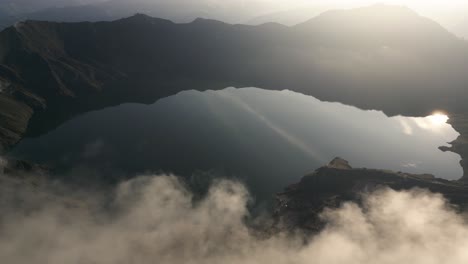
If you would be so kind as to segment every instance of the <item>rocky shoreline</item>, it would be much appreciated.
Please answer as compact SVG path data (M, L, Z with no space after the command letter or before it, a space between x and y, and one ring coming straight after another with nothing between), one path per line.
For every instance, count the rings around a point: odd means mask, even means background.
M468 207L468 185L462 182L439 179L431 175L418 175L399 172L362 168L352 168L345 159L337 158L328 165L320 168L310 174L303 177L301 181L286 188L284 192L277 194L277 203L274 213L279 229L294 230L298 228L311 232L316 232L321 230L325 224L320 215L325 208L337 208L347 202L360 202L363 196L385 188L389 188L396 191L401 191L417 189L426 190L443 195L448 202L460 209Z
M468 182L468 114L450 114L450 118L448 122L460 135L456 140L450 143L452 147L441 147L440 149L443 151L448 151L456 153L460 155L462 159L461 158L460 164L463 169L464 173L463 177L459 180L464 182Z

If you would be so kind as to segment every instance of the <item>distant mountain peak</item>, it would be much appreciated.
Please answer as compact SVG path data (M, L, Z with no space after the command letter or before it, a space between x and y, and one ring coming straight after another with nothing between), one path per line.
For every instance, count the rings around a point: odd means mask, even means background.
M430 19L420 15L407 7L392 5L378 4L370 6L356 9L328 11L314 18L296 26L294 28L307 38L312 35L319 41L323 43L335 43L332 45L340 45L344 42L347 47L372 47L376 48L383 47L388 47L396 49L411 47L414 51L418 52L422 46L432 45L435 50L451 46L453 48L462 45L457 37L444 28L436 22Z
M402 5L390 4L381 3L377 3L372 5L359 8L355 8L354 10L372 10L376 11L381 10L391 11L398 12L404 12L408 13L417 14L414 10L406 6Z
M401 15L420 16L417 12L406 6L380 3L378 3L373 5L356 8L350 9L335 10L336 12L351 13L366 15L364 14L379 16ZM333 10L329 10L331 11L323 13L324 14L330 13L334 11Z
M119 21L121 21L133 23L150 24L156 22L161 22L173 24L173 22L169 20L166 19L156 18L143 13L137 13L132 16L118 20Z
M359 8L349 9L342 9L330 10L323 13L297 26L306 26L310 24L315 24L319 21L325 22L328 21L334 21L338 20L342 21L355 20L362 20L368 21L368 19L373 19L376 21L383 21L394 20L396 21L407 18L420 18L419 14L413 10L405 6L398 5L380 4L375 4L373 5Z
M199 17L194 20L193 20L192 24L207 25L227 25L227 23L220 21L217 20L204 18Z

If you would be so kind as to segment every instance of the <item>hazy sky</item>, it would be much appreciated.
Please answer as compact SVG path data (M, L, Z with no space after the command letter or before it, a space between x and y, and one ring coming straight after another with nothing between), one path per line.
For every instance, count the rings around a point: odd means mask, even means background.
M321 6L327 8L349 8L360 7L380 3L399 5L403 5L411 8L423 15L432 17L440 22L449 26L458 23L468 17L468 1L464 0L380 0L382 1L374 0L290 0L286 1L276 0L255 0L270 4L275 8L284 9L293 9L308 6L312 7L317 6ZM243 0L242 2L248 4L249 0Z
M110 0L121 2L135 2L156 3L158 2L175 3L186 5L191 5L210 6L233 11L242 8L249 15L264 15L277 12L307 8L313 9L319 13L329 9L344 8L353 8L367 6L374 4L381 3L407 6L421 14L436 20L447 28L451 28L458 24L464 20L468 20L468 0L286 0L193 0L174 0L170 1L166 0Z
M365 7L377 3L381 3L406 6L416 11L420 14L431 18L437 21L447 28L455 32L462 31L468 35L468 26L460 26L463 21L468 25L468 0L462 0L335 0L217 0L0 0L0 8L8 13L25 13L56 6L76 5L94 3L111 2L105 7L116 6L123 6L127 13L119 13L119 15L126 16L134 12L142 12L180 22L180 17L185 17L186 22L202 14L209 14L207 17L233 23L248 23L264 16L265 20L259 19L259 22L299 23L330 9ZM163 10L170 13L166 15L160 12L151 12ZM279 14L285 11L293 11Z

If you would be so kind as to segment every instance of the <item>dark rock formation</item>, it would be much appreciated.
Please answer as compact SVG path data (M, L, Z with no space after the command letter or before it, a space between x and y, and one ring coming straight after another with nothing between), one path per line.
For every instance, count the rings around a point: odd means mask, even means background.
M324 224L320 218L320 213L326 208L336 208L346 202L353 201L359 203L363 194L375 191L381 188L390 188L396 190L408 190L416 188L426 189L433 192L442 194L449 202L462 208L468 206L468 185L458 182L453 182L441 179L438 179L431 175L416 175L399 172L360 168L361 169L352 169L344 159L335 160L334 164L340 164L340 166L325 166L318 169L314 172L302 178L300 182L287 187L285 191L277 195L277 205L275 210L275 214L282 228L293 229L299 228L313 232L320 230ZM344 164L348 165L342 168L338 168Z

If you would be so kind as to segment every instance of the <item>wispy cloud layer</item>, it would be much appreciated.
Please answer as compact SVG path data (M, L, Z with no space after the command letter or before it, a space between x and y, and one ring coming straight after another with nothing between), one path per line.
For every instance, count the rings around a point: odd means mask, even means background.
M38 198L39 190L22 195L22 203L3 205L0 225L0 255L2 262L11 264L28 263L113 263L172 263L332 263L360 264L391 263L442 263L459 264L468 262L468 226L463 217L448 206L441 196L418 190L409 192L381 191L368 196L362 207L350 202L337 209L324 211L323 216L329 223L326 229L306 243L298 237L279 234L267 237L255 235L244 222L249 213L246 208L249 198L247 191L241 184L230 181L218 181L213 185L204 199L200 200L193 199L193 195L176 177L168 176L154 177L141 177L121 184L109 198L94 194L86 194L79 203L75 198L66 199ZM34 202L34 207L24 206Z

